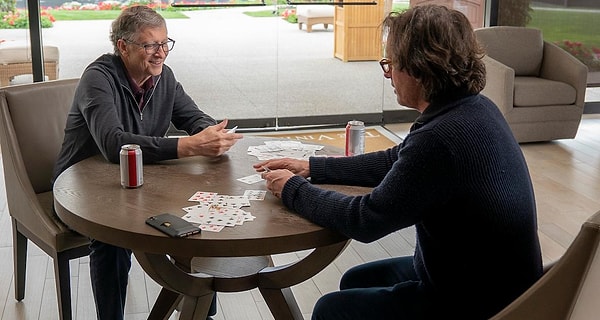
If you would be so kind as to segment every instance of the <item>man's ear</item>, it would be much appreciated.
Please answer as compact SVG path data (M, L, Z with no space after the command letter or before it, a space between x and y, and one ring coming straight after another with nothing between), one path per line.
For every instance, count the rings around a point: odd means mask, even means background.
M118 40L117 41L117 47L121 56L125 56L127 52L127 44L125 40L124 39L120 39Z

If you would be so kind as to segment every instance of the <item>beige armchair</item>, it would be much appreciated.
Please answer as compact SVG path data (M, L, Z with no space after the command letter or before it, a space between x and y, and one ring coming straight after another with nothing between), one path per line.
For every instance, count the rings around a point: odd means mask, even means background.
M540 30L531 28L504 26L475 29L476 37L486 51L485 62L487 74L486 79L487 83L482 93L496 103L510 126L518 142L548 141L558 139L575 138L583 112L587 77L587 66L554 44L544 41Z
M577 236L563 255L535 284L498 314L490 320L580 320L597 319L600 312L600 254L600 210L587 220L582 226Z
M12 221L15 292L16 300L21 301L25 295L25 278L28 239L53 258L58 305L60 319L72 319L69 260L89 255L88 239L70 230L58 219L53 210L53 192L51 182L54 164L62 144L67 114L70 109L78 79L70 79L11 86L0 89L0 142L9 213Z

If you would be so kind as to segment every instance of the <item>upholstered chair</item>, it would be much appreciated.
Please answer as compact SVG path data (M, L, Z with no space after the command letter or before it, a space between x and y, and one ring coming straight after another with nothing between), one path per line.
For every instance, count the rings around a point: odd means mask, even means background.
M24 300L28 240L32 242L46 253L53 259L58 306L59 319L72 319L69 260L89 255L88 239L71 230L58 219L53 210L53 193L51 181L54 165L63 141L66 120L78 81L77 79L69 79L10 86L0 89L0 144L9 213L12 221L15 297L19 301Z
M557 261L552 266L533 286L490 320L582 320L597 319L600 312L600 304L598 300L600 295L600 210L583 224L577 236L567 249L563 256Z
M543 40L541 29L506 26L497 26L475 29L475 35L486 51L485 62L487 74L485 87L482 93L496 103L510 126L518 142L548 141L558 139L575 138L583 112L587 77L587 67L574 57L554 44Z

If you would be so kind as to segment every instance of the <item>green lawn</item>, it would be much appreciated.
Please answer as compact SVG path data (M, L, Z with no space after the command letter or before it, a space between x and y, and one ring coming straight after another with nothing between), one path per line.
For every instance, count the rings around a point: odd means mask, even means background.
M600 48L600 12L559 11L536 9L530 13L532 18L528 26L538 28L543 31L544 39L552 42L565 40L576 41L584 43L588 46Z
M274 9L270 9L268 10L252 11L248 11L242 12L246 15L252 17L276 17L277 15L273 13Z
M114 20L122 12L119 10L101 10L97 11L87 10L60 10L50 9L46 10L58 21L75 20ZM158 11L165 19L187 19L188 17L179 11Z

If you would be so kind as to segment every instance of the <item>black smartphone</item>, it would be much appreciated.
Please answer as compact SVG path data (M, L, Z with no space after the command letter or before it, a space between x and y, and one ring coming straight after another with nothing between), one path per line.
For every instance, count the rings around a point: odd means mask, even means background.
M169 213L165 213L150 217L146 221L147 224L155 228L172 237L184 237L195 234L201 232L201 229L195 226L189 222L179 217Z

